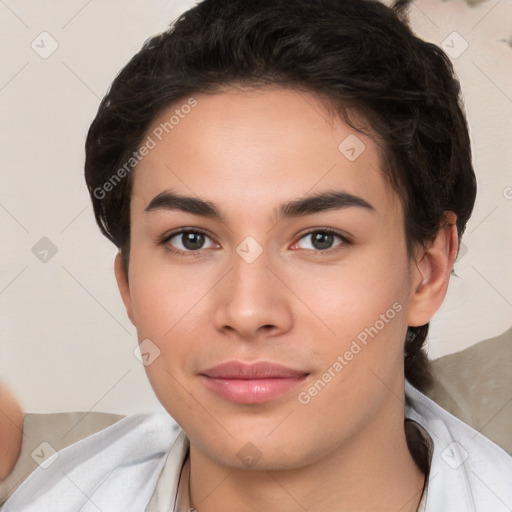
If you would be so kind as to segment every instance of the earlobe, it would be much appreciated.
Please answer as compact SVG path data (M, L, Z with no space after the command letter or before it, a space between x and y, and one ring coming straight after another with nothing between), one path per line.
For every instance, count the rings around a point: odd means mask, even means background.
M135 325L133 317L131 296L128 278L124 268L122 255L120 251L116 255L114 265L115 275L118 287L130 321Z
M451 273L458 251L458 234L456 224L456 215L452 212L446 212L446 223L439 231L435 239L429 247L419 252L418 259L414 262L412 279L413 285L411 290L412 294L408 316L408 326L421 326L429 322L444 300L448 286Z

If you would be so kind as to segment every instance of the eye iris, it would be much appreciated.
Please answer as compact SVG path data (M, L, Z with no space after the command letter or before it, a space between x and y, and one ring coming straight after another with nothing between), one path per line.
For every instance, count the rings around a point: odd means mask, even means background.
M190 250L196 250L200 249L204 242L205 235L200 233L195 233L191 232L189 233L185 233L182 235L182 239L184 247Z
M312 235L312 242L314 247L319 250L324 249L329 249L332 244L334 235L329 233L317 232Z

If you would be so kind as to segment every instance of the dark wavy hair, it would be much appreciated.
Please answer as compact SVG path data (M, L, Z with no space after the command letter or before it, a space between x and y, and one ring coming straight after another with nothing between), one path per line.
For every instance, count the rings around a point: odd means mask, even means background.
M399 0L391 7L372 0L205 0L175 19L166 31L147 40L141 49L118 74L100 105L86 140L85 176L99 228L121 251L125 268L129 265L130 233L129 207L133 174L125 171L136 167L132 156L142 142L152 122L161 111L195 93L214 93L224 86L249 87L281 86L315 94L323 99L330 112L337 115L354 129L371 136L380 150L382 170L400 197L403 207L408 254L411 258L415 247L428 245L446 221L446 211L457 214L457 230L460 237L471 214L476 196L476 180L472 166L470 142L459 83L449 59L440 48L415 36L407 24L407 1ZM428 358L423 348L428 332L428 324L418 327L409 327L404 345L405 376L417 388L425 390L432 382ZM115 172L124 166L124 171L112 182Z

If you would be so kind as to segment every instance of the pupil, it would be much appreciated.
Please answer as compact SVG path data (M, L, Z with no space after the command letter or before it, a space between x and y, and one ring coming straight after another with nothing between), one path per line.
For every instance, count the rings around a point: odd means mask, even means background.
M188 233L183 235L184 237L183 244L187 249L191 250L195 250L200 249L204 241L204 235L200 233Z
M313 245L314 245L316 249L328 249L332 243L332 241L333 235L328 233L320 233L320 232L313 235Z

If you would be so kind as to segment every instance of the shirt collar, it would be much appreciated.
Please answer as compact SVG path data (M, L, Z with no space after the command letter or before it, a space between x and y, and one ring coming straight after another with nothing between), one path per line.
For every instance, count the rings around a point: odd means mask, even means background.
M165 463L162 471L158 479L154 492L148 505L145 512L171 512L177 510L176 506L177 502L178 488L183 466L189 452L190 443L188 438L182 430L167 454ZM186 491L188 501L188 481L186 488L182 487L184 493Z

